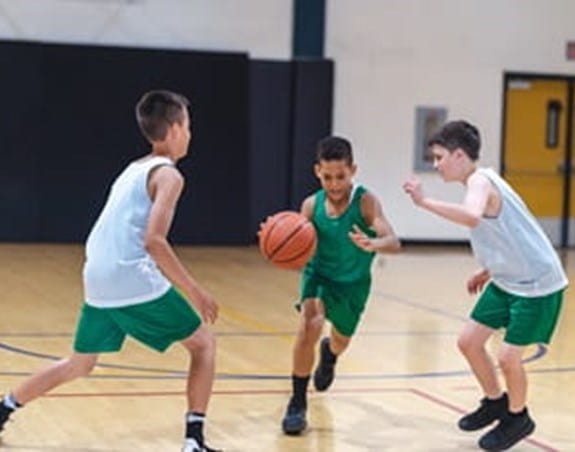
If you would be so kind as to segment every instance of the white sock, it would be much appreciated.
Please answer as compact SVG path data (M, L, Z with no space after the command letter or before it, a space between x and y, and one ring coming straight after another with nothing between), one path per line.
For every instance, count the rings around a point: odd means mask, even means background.
M4 395L3 403L4 405L12 410L16 410L16 409L21 407L21 403L20 405L15 399L11 393Z
M205 415L192 412L190 412L186 414L186 419L187 423L199 422L203 423L205 419Z

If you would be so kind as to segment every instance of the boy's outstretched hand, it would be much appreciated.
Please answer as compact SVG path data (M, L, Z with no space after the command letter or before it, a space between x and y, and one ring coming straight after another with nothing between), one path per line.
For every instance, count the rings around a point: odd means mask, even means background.
M353 231L349 232L348 234L350 238L354 243L358 247L367 252L374 252L376 249L371 238L366 235L357 225L353 225Z
M421 181L415 176L411 176L404 182L403 187L404 191L410 196L412 200L416 205L420 205L424 197L422 185Z

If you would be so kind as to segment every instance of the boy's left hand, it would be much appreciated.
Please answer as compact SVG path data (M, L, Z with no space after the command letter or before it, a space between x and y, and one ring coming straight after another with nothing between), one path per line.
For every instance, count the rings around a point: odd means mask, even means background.
M356 246L367 252L375 252L376 248L373 243L373 240L369 237L356 225L353 226L353 231L348 233L349 236Z
M475 294L481 291L490 278L490 275L488 271L484 269L481 269L473 274L467 281L467 289L469 294Z

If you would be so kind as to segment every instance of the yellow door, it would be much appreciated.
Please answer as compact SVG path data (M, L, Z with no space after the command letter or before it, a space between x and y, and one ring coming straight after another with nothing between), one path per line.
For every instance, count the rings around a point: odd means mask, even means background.
M563 206L565 191L565 171L567 126L566 122L568 105L568 80L509 79L505 91L506 100L503 164L505 178L517 190L543 227L555 245L562 245L562 230Z

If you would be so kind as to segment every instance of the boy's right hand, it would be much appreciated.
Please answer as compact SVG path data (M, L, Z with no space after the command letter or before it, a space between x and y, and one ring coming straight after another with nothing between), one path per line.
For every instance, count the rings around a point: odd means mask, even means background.
M410 196L415 205L421 205L422 201L423 201L424 195L421 181L415 176L411 176L404 182L403 187L404 191Z
M199 312L203 320L207 323L214 323L218 316L218 312L219 308L213 296L207 292L199 288L195 295L192 299L192 303L196 308Z

